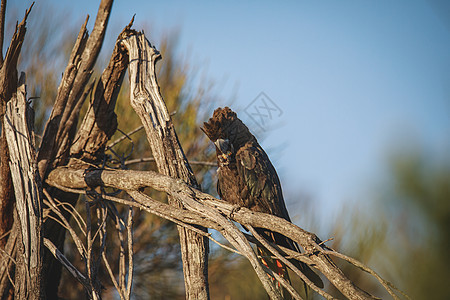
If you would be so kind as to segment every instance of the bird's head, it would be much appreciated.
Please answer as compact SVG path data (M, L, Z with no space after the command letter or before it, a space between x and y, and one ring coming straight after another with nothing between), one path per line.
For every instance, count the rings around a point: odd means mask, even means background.
M217 157L219 162L221 166L225 165L229 165L232 162L233 158L233 153L234 151L232 143L227 139L217 139L214 143L216 147Z
M228 140L229 144L233 146L235 151L238 151L240 147L244 145L249 141L256 140L245 125L237 116L237 114L228 107L223 108L219 108L215 110L212 117L208 121L203 124L204 125L201 129L213 143L220 139Z

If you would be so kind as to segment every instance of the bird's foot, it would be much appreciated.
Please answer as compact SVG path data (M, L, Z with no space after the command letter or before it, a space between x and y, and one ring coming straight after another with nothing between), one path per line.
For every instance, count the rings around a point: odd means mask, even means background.
M229 213L229 218L232 219L234 218L234 214L240 210L241 208L242 207L237 204L235 204L231 210L230 215Z

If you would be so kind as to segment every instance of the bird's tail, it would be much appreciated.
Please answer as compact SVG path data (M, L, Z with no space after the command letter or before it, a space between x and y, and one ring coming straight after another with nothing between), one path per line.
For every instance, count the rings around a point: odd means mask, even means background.
M275 258L273 258L273 254L263 247L258 246L257 249L261 262L268 268L290 283L291 283L286 265L279 260ZM275 277L268 275L270 279L274 282L275 286L278 290L284 299L289 300L293 299L290 293L277 281Z

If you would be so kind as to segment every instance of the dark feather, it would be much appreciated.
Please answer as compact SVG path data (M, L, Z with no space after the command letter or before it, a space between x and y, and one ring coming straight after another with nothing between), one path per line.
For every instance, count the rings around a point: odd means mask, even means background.
M230 108L217 108L212 116L202 129L213 142L222 139L230 142L233 150L229 153L222 153L216 144L217 159L219 164L218 173L218 181L217 188L219 196L230 203L248 208L254 211L268 213L291 221L283 197L280 182L276 171L265 152L248 129ZM300 252L299 246L288 238L278 233L256 228L257 232L270 241L292 250ZM292 260L304 274L319 287L324 287L320 277L316 274L305 264ZM274 261L262 261L269 266L275 266ZM259 249L259 253L267 253L267 249ZM289 279L284 265L285 277Z
M279 179L275 170L263 149L255 141L247 143L237 151L236 158L236 163L239 180L240 189L248 188L249 192L247 195L247 199L243 199L244 203L252 203L253 207L246 206L252 210L272 214L283 218L289 221L290 220L282 195L280 183Z

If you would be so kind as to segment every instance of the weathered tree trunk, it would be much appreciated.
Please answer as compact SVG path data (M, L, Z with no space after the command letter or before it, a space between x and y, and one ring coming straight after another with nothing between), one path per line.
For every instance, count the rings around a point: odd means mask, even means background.
M43 248L42 231L42 203L40 179L37 172L34 139L34 113L26 100L25 79L26 74L22 73L17 92L7 104L7 109L5 117L4 128L10 152L10 165L16 200L16 209L20 226L16 227L20 230L18 247L16 256L15 285L15 298L22 299L44 299L42 280L42 252Z
M110 62L97 83L93 99L79 128L74 142L70 149L70 158L69 165L76 168L87 165L87 163L92 163L101 162L104 157L104 153L107 142L115 132L117 128L117 117L114 111L117 98L125 74L128 66L128 55L126 50L122 48L119 41L134 32L130 31L131 24L122 31L119 37L111 57Z
M122 41L129 52L130 102L133 108L137 113L143 123L159 172L176 178L180 178L193 188L200 188L181 147L168 111L157 83L155 67L156 62L161 57L158 51L150 45L143 33L137 33ZM178 226L187 299L209 299L208 276L207 270L208 258L208 241L206 237L180 226ZM173 198L169 196L169 203L176 206L182 205ZM201 231L208 232L204 227L198 227Z
M14 192L12 179L10 169L10 152L8 147L5 129L7 125L5 119L7 104L15 93L18 85L17 64L26 31L26 20L31 9L31 7L26 12L25 16L21 23L17 25L5 58L1 57L2 64L0 71L0 119L2 130L2 134L0 138L0 183L2 187L0 190L0 248L4 250L1 256L3 262L0 267L0 297L5 297L5 299L11 299L13 294L12 285L10 281L11 276L14 276L15 268L12 260L16 258L17 240L20 234L13 229L13 222L19 222L19 220L13 218L14 204ZM4 17L6 5L6 1L2 0L1 7L1 16L0 21L2 29L1 35L1 46L3 45L4 27Z
M6 243L6 235L12 226L13 218L13 213L14 193L9 165L9 152L6 137L4 130L4 116L6 112L6 104L11 99L12 95L16 91L18 78L17 71L17 63L26 32L26 19L29 11L27 11L26 16L17 27L13 36L4 61L1 53L0 85L0 120L2 129L2 133L0 137L0 181L2 184L0 191L0 248L3 248ZM1 26L3 30L6 2L6 1L2 0L1 9ZM3 43L3 31L0 33L2 45Z
M86 28L87 20L82 27L79 34L63 76L49 121L47 122L38 156L38 164L41 177L44 179L50 163L52 167L65 164L69 154L69 148L72 143L80 110L84 100L82 96L93 71L94 66L102 45L113 2L112 0L102 0L99 9L92 33L89 35Z
M81 28L71 54L61 82L58 91L51 115L46 125L38 155L38 167L41 178L45 179L48 169L57 166L67 164L71 145L74 139L81 107L88 94L85 90L102 45L112 6L113 0L101 0L97 16L92 33L89 35L86 28L88 18ZM58 287L61 275L61 265L49 250L44 251L44 269L43 274L47 297L56 299L58 292ZM66 229L52 219L47 219L44 225L45 236L63 253ZM74 207L78 199L78 195L61 191L57 189L50 189L51 196L59 201L66 202ZM70 212L64 211L64 216L70 220Z

